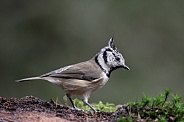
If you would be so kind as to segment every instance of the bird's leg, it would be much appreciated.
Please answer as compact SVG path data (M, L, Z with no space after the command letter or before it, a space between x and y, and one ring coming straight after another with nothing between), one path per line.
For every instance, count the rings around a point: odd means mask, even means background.
M83 99L83 101L82 99L83 103L87 105L96 113L97 111L89 104L87 99Z
M81 110L80 109L76 107L72 99L71 100L71 95L67 94L66 95L70 101L72 105L73 109L77 110Z

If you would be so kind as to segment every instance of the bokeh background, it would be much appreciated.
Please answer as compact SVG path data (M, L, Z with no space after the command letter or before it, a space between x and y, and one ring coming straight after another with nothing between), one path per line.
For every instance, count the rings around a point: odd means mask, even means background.
M64 66L90 59L103 47L107 45L109 38L114 35L116 47L122 52L126 60L126 64L132 69L129 71L120 69L113 72L109 81L103 88L95 92L91 95L90 102L97 102L100 100L104 102L111 102L120 104L141 99L144 94L151 96L155 96L166 89L171 88L174 93L178 93L184 97L184 0L173 1L165 0L160 1L156 0L152 1L124 1L118 0L114 1L110 0L97 1L89 0L51 0L28 1L22 0L2 0L0 3L0 97L15 97L20 98L28 95L32 95L47 100L59 98L62 104L63 100L64 92L58 88L45 81L36 81L20 83L14 83L15 80L27 77L40 75Z

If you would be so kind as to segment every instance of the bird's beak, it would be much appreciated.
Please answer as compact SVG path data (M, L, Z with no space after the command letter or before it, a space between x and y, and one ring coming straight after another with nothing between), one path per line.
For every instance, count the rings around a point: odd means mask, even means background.
M130 68L124 64L122 67L123 68L129 70L130 70Z

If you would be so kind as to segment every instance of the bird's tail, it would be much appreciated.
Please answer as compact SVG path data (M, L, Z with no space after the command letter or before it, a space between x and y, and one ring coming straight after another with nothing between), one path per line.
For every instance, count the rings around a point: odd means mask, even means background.
M37 77L29 77L31 78L26 78L14 81L17 82L21 82L33 80L39 80L43 78Z

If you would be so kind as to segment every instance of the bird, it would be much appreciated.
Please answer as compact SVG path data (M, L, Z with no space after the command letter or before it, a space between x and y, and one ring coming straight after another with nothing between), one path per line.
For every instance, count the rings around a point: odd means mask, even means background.
M108 45L102 48L101 49L94 57L89 60L71 65L66 66L58 69L39 76L21 79L20 80L16 80L16 82L20 82L36 80L45 80L63 89L66 94L67 97L71 103L72 107L76 110L80 110L75 105L71 97L72 95L76 95L81 97L84 104L88 106L95 112L98 112L89 104L88 100L90 96L90 94L98 89L102 88L107 82L109 79L112 71L117 70L115 69L123 68L127 70L130 70L128 66L125 64L125 60L121 53L118 50L114 43L114 39L113 37L108 41Z

